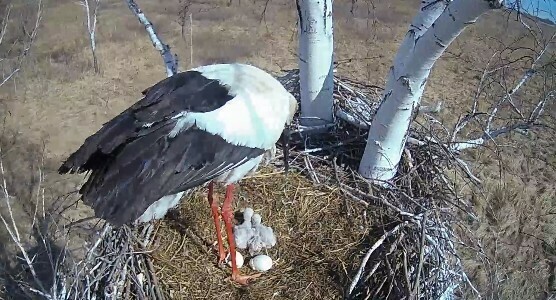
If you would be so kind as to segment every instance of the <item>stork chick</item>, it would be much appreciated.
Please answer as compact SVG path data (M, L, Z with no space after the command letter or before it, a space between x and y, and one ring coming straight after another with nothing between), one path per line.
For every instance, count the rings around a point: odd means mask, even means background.
M249 251L251 255L258 253L264 249L273 247L276 243L276 238L274 234L273 229L268 226L263 225L261 216L258 214L254 214L252 217L252 228L254 229L254 233L248 243Z
M234 235L235 239L236 247L240 249L244 249L248 247L248 243L251 239L255 233L255 230L252 225L252 218L254 213L253 209L248 207L244 209L243 215L243 219L244 219L243 223L234 226Z

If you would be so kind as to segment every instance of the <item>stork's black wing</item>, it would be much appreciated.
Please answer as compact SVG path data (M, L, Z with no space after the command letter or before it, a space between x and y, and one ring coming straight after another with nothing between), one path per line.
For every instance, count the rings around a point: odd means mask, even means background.
M220 84L217 80L208 79L199 72L189 71L176 74L163 80L143 91L144 97L116 117L104 124L100 130L85 140L84 144L65 161L59 169L60 173L70 173L93 170L99 160L103 160L123 144L132 140L140 134L145 134L144 124L152 124L152 131L157 130L159 122L164 122L182 111L201 112L207 112L220 108L235 96L229 93L229 88Z
M165 79L143 92L145 97L105 124L98 132L87 138L82 146L65 161L59 169L59 173L90 172L87 182L80 189L84 202L94 208L96 216L105 219L116 226L134 221L153 203L165 195L173 194L204 183L240 164L263 153L262 149L240 146L229 143L221 137L201 130L194 126L169 139L168 134L174 127L176 122L172 117L184 111L197 112L207 112L217 109L233 98L227 87L221 85L218 81L207 79L200 73L189 71Z

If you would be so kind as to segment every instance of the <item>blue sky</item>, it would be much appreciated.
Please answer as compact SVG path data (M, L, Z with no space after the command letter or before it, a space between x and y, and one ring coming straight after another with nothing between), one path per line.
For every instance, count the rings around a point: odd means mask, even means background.
M521 2L522 9L532 15L551 20L556 22L556 0L520 0ZM507 3L515 3L515 0L506 0Z

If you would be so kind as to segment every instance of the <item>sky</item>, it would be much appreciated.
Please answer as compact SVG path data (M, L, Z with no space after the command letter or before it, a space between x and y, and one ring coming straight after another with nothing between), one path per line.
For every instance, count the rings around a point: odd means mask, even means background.
M521 0L521 8L530 14L541 18L548 19L556 23L556 0ZM516 0L506 0L507 4L515 3Z

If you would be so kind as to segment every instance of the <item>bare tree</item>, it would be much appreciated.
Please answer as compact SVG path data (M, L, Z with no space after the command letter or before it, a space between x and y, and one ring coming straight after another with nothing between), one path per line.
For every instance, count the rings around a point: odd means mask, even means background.
M100 0L94 0L94 6L91 13L91 8L88 0L83 0L79 3L84 7L87 20L87 28L89 36L91 47L93 62L95 73L100 73L100 69L96 52L96 36L95 38L96 33L97 17L98 11L100 4Z
M0 88L16 78L33 46L38 33L39 26L42 20L43 5L41 0L32 4L33 14L32 19L23 18L17 19L11 17L15 6L22 10L27 8L9 2L4 8L0 37L0 44L1 52L0 67L3 73L0 83ZM47 285L40 278L35 262L37 257L26 248L28 235L20 230L21 225L19 220L15 217L13 204L16 198L10 194L10 190L6 178L6 171L3 159L4 153L0 144L0 198L2 210L0 214L0 223L17 250L23 264L31 274L30 282L19 282L19 286L36 295L49 297L56 294L55 279L53 280L54 284ZM37 228L41 226L36 221L46 213L39 211L41 195L40 188L42 181L42 172L39 168L39 184L33 216L32 228ZM12 42L8 45L4 44L8 39Z
M26 22L18 23L16 22L10 26L12 14L12 3L8 3L5 7L5 11L2 20L0 31L0 49L8 49L0 51L1 58L0 61L0 67L2 70L2 78L0 81L0 86L4 85L11 79L21 70L21 66L24 60L28 55L35 40L42 17L42 1L38 0L37 5L38 9L36 12L36 17L33 23L32 23L33 27L29 29L26 26ZM17 47L13 47L10 45L6 45L5 39L9 37ZM32 20L27 20L27 22L32 22ZM17 30L21 30L21 32L16 32Z

